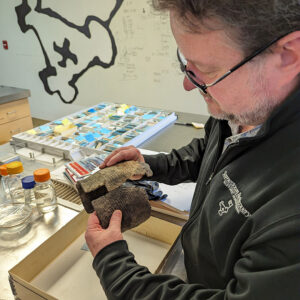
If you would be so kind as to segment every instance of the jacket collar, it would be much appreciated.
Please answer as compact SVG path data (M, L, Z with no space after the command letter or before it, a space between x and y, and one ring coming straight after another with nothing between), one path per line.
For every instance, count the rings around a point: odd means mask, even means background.
M262 125L258 133L255 137L245 138L241 138L250 142L250 141L259 139L275 132L290 123L299 121L299 131L300 129L300 85L296 90L291 93L278 107L276 107L269 117ZM217 120L212 117L209 119L214 119L219 125L221 136L221 140L226 140L224 139L232 135L230 127L227 120Z
M278 107L276 107L267 120L262 125L259 135L266 135L271 134L290 123L299 122L299 128L300 126L300 87L290 94Z

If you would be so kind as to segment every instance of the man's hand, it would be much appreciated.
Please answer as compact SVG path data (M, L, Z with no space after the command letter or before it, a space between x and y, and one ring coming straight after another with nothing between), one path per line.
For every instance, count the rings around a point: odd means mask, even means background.
M104 161L100 166L101 169L114 165L119 162L124 161L132 160L140 162L145 162L144 158L141 153L136 147L132 146L127 146L129 147L122 147L114 151L108 156L106 158Z
M129 147L123 147L118 149L114 151L108 156L106 158L102 164L100 166L101 169L117 164L119 162L132 160L140 162L145 162L144 158L141 153L136 147L132 146L127 146ZM129 179L133 180L138 180L142 178L142 176L133 176L133 177Z
M111 218L109 226L107 229L103 229L99 223L98 218L95 211L89 216L87 228L85 235L86 242L94 258L98 252L108 245L114 242L119 240L123 240L123 237L121 233L121 229L122 213L120 210L115 210Z

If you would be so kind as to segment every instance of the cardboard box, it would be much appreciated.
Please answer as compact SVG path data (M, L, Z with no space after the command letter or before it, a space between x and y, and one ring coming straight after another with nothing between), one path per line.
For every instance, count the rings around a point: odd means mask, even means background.
M61 299L63 300L74 299L106 299L104 292L92 267L93 258L90 252L82 250L82 246L84 243L84 234L86 227L88 215L83 211L41 245L29 255L9 271L9 278L12 290L15 297L23 300L36 300L47 299L52 300ZM147 266L151 272L155 272L180 233L181 227L157 218L152 217L148 220L133 230L124 233L124 237L128 242L130 251L134 253L136 260L139 264Z

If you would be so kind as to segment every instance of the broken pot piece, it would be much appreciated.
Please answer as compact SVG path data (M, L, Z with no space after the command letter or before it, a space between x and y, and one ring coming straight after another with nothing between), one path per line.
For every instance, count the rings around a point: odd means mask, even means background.
M108 192L109 192L122 185L128 179L135 175L139 175L144 176L145 174L148 178L153 175L149 165L145 163L141 163L136 161L125 161L109 167L100 170L79 182L84 192L88 193L97 189L102 186L105 186Z
M122 216L121 231L123 232L130 229L135 227L147 220L150 216L151 212L151 207L148 198L147 194L144 189L135 187L120 187L108 193L104 196L92 201L92 205L97 214L100 224L104 229L108 227L112 213L116 210L122 210Z
M145 221L150 215L151 211L148 196L144 189L137 187L122 186L126 181L136 175L143 176L145 175L149 177L153 175L153 174L148 164L134 161L125 161L113 166L102 169L82 180L77 182L76 186L80 196L83 206L88 213L92 213L95 209L97 213L98 218L103 228L107 228L111 216L114 210L121 209L123 214L122 223L122 231L124 231L134 227Z

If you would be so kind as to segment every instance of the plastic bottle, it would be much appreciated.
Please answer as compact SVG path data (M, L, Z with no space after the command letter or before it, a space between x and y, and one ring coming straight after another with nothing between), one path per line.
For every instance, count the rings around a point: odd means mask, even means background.
M4 203L10 200L9 189L7 185L8 175L8 174L7 170L6 165L1 165L0 168L1 181L0 194L0 203Z
M55 190L50 178L50 172L48 169L42 168L44 169L38 169L34 171L34 179L36 183L35 187L34 188L34 193L36 201L37 208L40 212L45 213L52 211L57 207L57 200Z
M22 163L18 161L14 161L14 162L9 163L6 165L8 174L9 176L7 181L9 190L10 192L11 202L14 203L23 203L25 202L24 197L24 193L21 181L21 179L23 176L23 165Z
M35 206L36 204L34 193L34 188L36 184L35 179L34 181L34 176L30 175L23 178L22 179L22 186L24 190L25 205L26 204L31 206Z

